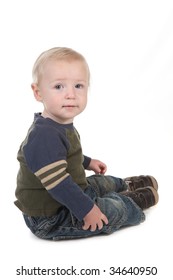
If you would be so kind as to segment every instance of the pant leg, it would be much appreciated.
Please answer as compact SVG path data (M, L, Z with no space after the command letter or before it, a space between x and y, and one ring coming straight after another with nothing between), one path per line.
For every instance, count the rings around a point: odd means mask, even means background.
M145 215L139 206L130 198L120 193L127 190L127 186L123 180L119 178L112 176L97 175L93 175L87 178L88 182L95 193L96 200L97 204L100 209L107 217L109 221L109 224L103 227L102 232L109 233L113 232L122 227L127 226L137 225L145 220Z
M103 189L101 192L102 186L99 187L100 191L103 195L99 197L95 188L95 187L89 185L84 192L91 197L101 210L107 217L109 222L108 225L104 225L101 230L97 230L93 232L86 230L86 231L82 229L83 223L78 221L70 212L66 207L62 207L57 214L52 217L48 218L42 217L29 217L26 215L24 215L25 222L30 229L37 237L45 239L54 240L62 240L69 239L82 238L96 235L101 234L109 234L117 230L122 227L136 225L144 221L145 217L141 209L128 197L122 195L113 191L109 192L105 192L105 188L103 185Z
M123 227L128 226L134 226L139 224L145 220L145 215L142 210L133 200L128 197L125 196L118 193L112 192L106 194L102 197L98 197L97 200L97 204L100 209L107 217L109 222L108 225L104 225L103 229L101 231L102 233L109 234L114 232Z
M97 195L102 197L105 194L113 191L118 193L127 190L127 186L125 182L120 178L108 175L107 176L103 175L94 175L87 177L88 184L92 186L95 190L97 194Z

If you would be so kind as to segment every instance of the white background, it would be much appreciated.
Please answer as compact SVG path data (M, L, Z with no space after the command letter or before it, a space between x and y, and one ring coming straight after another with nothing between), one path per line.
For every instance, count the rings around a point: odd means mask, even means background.
M1 99L0 111L1 123L1 145L0 149L1 161L1 231L0 235L1 249L1 269L0 273L2 279L61 279L59 276L16 276L16 269L21 267L30 268L36 267L47 268L69 268L72 264L77 268L95 268L104 269L108 272L99 276L64 276L63 279L170 279L171 273L171 257L167 254L172 252L172 193L173 122L173 1L147 0L143 1L137 0L105 0L92 1L72 0L21 0L11 1L7 0L0 3L0 53ZM63 242L50 242L37 239L30 232L24 223L20 211L13 205L18 165L16 158L17 151L33 119L33 113L42 110L41 105L34 100L30 87L31 81L31 72L34 61L41 52L55 46L65 46L73 48L85 56L89 64L91 72L91 87L89 93L88 107L75 121L75 125L80 133L85 154L103 161L108 165L108 174L123 177L132 175L151 174L157 178L159 185L160 200L158 205L146 211L146 222L138 226L121 230L109 236ZM142 266L156 266L158 270L158 276L110 276L108 273L111 266L119 267Z

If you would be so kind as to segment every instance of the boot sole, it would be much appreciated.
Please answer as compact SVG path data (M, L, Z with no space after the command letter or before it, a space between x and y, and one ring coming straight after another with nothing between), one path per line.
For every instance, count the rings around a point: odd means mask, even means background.
M147 187L147 189L150 189L153 194L155 200L155 204L153 206L157 204L159 200L159 198L157 190L153 187L149 187L151 186Z
M158 188L158 184L155 178L152 176L147 175L146 177L149 177L151 181L153 186L152 186L157 192Z

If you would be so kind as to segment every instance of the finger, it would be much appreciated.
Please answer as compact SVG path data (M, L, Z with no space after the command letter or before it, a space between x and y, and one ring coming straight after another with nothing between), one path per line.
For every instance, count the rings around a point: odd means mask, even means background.
M104 224L108 224L108 220L106 216L97 224L99 225L97 225L99 230L101 230L103 228Z
M93 232L97 229L97 224L93 224L95 225L91 225L90 231Z
M101 167L97 167L99 168L95 169L95 174L97 175L102 174L102 168Z
M102 166L100 172L101 174L105 174L107 170L107 168L104 164L104 166Z
M105 166L103 170L104 170L104 174L107 170L107 166Z
M97 224L92 225L88 224L90 225L85 225L81 228L84 230L89 230L93 232L94 231L97 229Z
M102 220L97 224L99 225L97 225L99 230L101 230L103 227L103 221Z
M102 218L101 218L105 225L106 223L106 226L109 222L106 216L104 215L103 214Z
M81 228L84 230L88 230L90 228L90 224L85 223L83 227Z

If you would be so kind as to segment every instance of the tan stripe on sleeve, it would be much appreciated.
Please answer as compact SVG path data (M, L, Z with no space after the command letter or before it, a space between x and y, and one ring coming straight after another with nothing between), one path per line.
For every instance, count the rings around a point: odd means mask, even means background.
M65 175L57 180L46 187L46 190L51 190L52 189L59 184L66 178L70 175L67 173Z
M68 163L64 160L60 160L60 161L55 162L43 167L43 168L40 169L36 172L35 173L36 176L38 177L45 173L46 172L54 168L63 164L67 164Z

